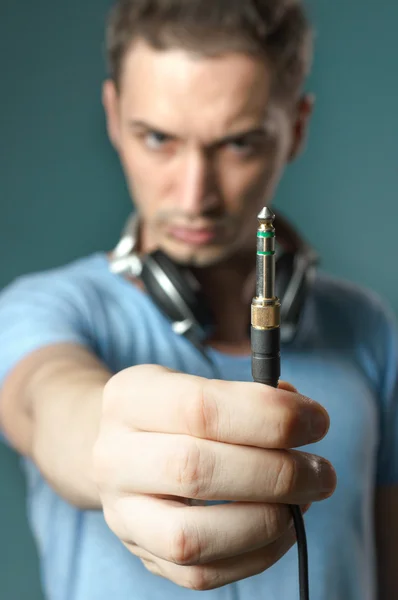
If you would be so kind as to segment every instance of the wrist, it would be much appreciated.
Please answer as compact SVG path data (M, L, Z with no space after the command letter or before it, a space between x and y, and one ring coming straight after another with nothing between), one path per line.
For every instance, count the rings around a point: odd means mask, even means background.
M98 510L103 508L93 474L93 453L101 421L103 389L109 377L103 376L94 381L79 382L79 385L69 385L60 381L52 387L52 393L36 395L30 405L33 424L32 431L32 448L31 457L51 487L65 500L83 510Z

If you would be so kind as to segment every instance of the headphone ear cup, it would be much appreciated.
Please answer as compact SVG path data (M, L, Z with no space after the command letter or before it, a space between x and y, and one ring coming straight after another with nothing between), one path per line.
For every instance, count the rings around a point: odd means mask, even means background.
M213 316L199 283L189 268L175 264L163 251L157 250L144 256L142 263L142 269L140 277L147 291L161 312L173 322L192 322L191 336L193 327L197 335L201 340L208 336L213 328Z
M305 259L301 255L291 252L284 252L278 258L276 266L276 295L280 298L281 304L281 323L282 339L285 341L292 341L298 328L299 322L309 290L309 278L307 272L308 268L298 268L298 262Z
M275 294L280 300L282 305L285 294L291 280L294 269L294 254L289 252L283 252L278 256L276 264L275 273Z

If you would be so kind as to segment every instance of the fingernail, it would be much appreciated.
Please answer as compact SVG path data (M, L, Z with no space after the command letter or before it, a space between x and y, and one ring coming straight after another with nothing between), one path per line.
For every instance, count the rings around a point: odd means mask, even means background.
M312 438L317 441L323 438L327 431L329 425L327 416L322 411L318 410L316 412L312 411L312 415L310 419L310 430Z
M334 469L330 463L324 459L320 459L320 485L322 496L323 498L327 498L334 492L336 485L336 473Z
M301 421L308 436L308 442L314 442L318 441L324 437L329 427L329 418L327 413L318 405L312 400L305 396L301 395Z

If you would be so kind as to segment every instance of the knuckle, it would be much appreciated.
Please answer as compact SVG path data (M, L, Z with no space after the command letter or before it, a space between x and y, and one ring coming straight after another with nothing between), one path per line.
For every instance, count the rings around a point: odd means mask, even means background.
M278 443L282 446L289 446L292 440L297 438L297 429L299 425L299 418L298 411L287 407L281 407L276 429L277 433L277 438Z
M288 518L286 515L286 509L277 504L268 504L263 507L261 514L260 530L264 533L262 538L270 543L280 536L286 528L288 523Z
M91 474L95 484L100 491L107 491L116 492L121 485L122 480L120 470L118 463L116 446L113 432L109 431L103 431L95 442L91 456Z
M151 560L141 558L141 561L146 569L152 574L155 575L160 575L159 570L155 563Z
M120 519L120 515L110 506L104 503L103 508L103 515L106 523L110 530L118 536L119 538L127 541L127 536L122 535L122 531L123 527L121 525Z
M295 491L297 482L298 469L296 461L288 451L281 453L281 458L276 473L274 488L275 497L283 497L290 494Z
M190 439L189 441L179 446L178 452L179 456L176 462L176 482L181 496L194 499L200 498L205 491L206 487L206 481L209 477L209 466L205 466L209 461L204 460L202 453L197 443Z
M115 496L106 495L102 504L103 506L103 513L105 521L110 529L123 543L128 544L130 552L136 553L136 545L134 541L134 532L131 525L131 519L129 515L131 514L131 509L129 506L128 498L114 497Z
M135 365L124 369L113 375L106 383L103 390L102 401L102 413L107 417L116 419L125 413L123 409L126 403L129 402L129 391L133 387L139 387L140 383L153 379L159 369L156 365L150 365L145 364L141 365Z
M185 519L179 519L172 525L170 537L169 552L169 560L174 563L180 565L196 565L200 559L201 552L198 532L192 525L188 525Z
M115 385L114 378L110 378L107 382L104 387L102 394L102 414L105 415L109 413L114 407L114 401L113 401Z
M92 453L92 472L96 485L103 488L109 479L110 472L112 474L113 467L109 454L104 443L102 439L98 439L95 444Z
M121 391L124 387L122 383L124 375L122 371L109 379L105 384L102 395L102 417L108 420L116 420L120 410Z
M187 571L186 575L185 586L192 590L197 591L204 591L212 589L217 586L217 572L212 568L200 565L199 566L187 567Z
M192 396L192 400L186 404L186 426L189 433L197 437L206 438L213 438L217 436L219 424L217 404L214 398L211 394L209 388L208 380L204 379L200 379Z

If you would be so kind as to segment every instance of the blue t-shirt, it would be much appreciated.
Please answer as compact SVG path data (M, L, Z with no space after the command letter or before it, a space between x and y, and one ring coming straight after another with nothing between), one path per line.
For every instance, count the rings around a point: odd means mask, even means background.
M292 346L282 346L282 378L291 382L303 393L320 402L330 414L331 428L325 439L303 449L329 458L337 471L338 485L335 494L328 500L313 504L305 518L308 542L311 596L315 600L372 600L376 599L375 554L373 523L373 500L376 486L398 483L397 341L394 318L374 294L320 272L302 317L299 335ZM212 376L209 365L185 339L177 336L147 295L131 283L110 272L105 254L98 253L58 269L19 278L0 294L0 384L9 371L21 358L39 347L60 342L75 342L91 349L115 372L135 364L151 363L206 377ZM240 600L298 600L297 546L293 547L277 564L261 574L215 590L198 592L182 588L147 571L139 559L130 553L109 529L100 511L81 511L61 499L47 484L30 460L22 459L28 482L28 514L40 555L44 589L48 600ZM251 381L251 356L232 356L209 350L224 380Z

